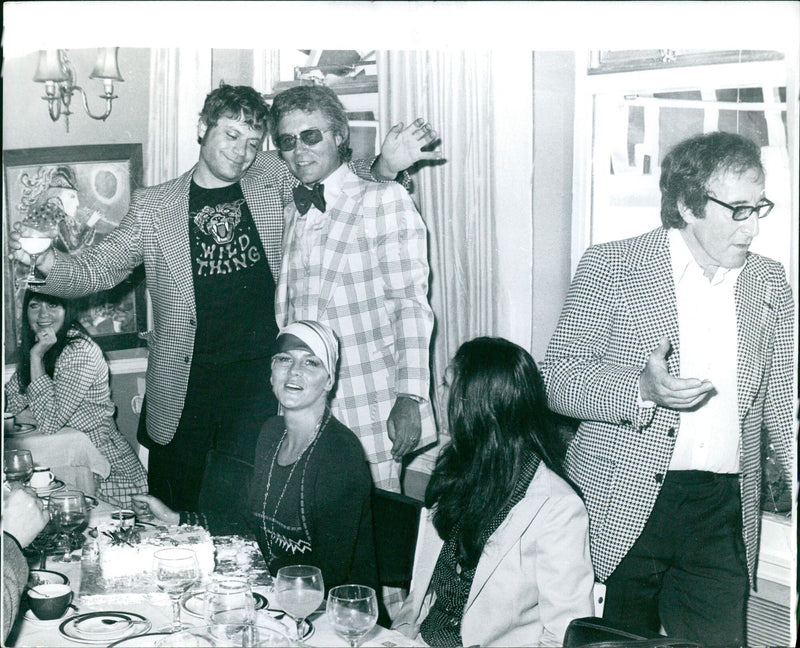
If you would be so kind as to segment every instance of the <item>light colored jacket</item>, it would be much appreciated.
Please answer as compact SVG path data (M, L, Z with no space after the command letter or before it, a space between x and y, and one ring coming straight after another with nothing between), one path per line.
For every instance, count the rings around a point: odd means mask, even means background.
M524 498L513 507L506 518L488 540L478 563L462 618L461 636L465 646L561 646L566 628L571 619L593 615L592 593L594 578L589 552L588 517L582 500L567 483L541 463L537 469ZM423 508L410 593L393 624L393 628L412 638L418 638L420 626L436 598L429 586L443 543L431 521L431 512Z
M341 191L325 210L327 230L323 249L312 251L310 258L311 285L318 286L314 295L304 295L293 302L289 289L299 281L287 259L300 244L295 233L299 214L293 203L287 206L281 271L276 291L276 317L279 328L300 319L321 321L331 327L339 337L341 354L336 392L331 407L334 415L360 438L369 462L382 462L391 459L391 444L387 431L387 421L398 394L408 394L425 400L420 405L422 435L417 447L422 447L436 441L436 428L430 398L430 345L434 317L427 299L429 268L427 256L427 230L408 193L397 183L378 184L363 181L347 170Z
M680 425L679 412L668 408L638 408L639 375L662 336L669 337L673 349L666 362L671 375L680 376L680 352L676 300L667 232L662 227L638 237L589 247L579 265L542 367L550 406L558 412L583 421L567 451L566 470L583 492L591 523L592 558L598 579L604 582L633 545L650 515L669 466ZM791 293L780 263L750 253L736 283L735 300L738 335L737 364L737 392L740 427L740 487L743 516L743 533L751 585L754 581L760 529L761 431L765 427L790 480L793 454L793 338L796 333Z

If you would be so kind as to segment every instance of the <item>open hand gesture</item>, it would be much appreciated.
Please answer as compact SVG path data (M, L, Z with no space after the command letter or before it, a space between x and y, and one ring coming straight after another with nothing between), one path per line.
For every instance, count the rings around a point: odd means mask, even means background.
M385 179L393 179L399 173L421 160L436 160L441 159L441 150L423 151L422 149L436 142L439 137L436 131L422 118L417 118L406 128L402 121L391 128L383 142L376 171Z

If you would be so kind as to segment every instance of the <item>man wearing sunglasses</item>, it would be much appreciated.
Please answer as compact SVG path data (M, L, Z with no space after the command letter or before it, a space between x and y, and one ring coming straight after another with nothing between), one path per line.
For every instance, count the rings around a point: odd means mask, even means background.
M282 265L276 295L276 314L279 326L311 317L330 326L341 338L341 355L338 384L332 403L332 412L360 437L377 488L400 491L400 461L407 454L436 442L436 431L429 395L429 348L434 316L427 300L429 266L427 258L426 228L407 192L400 185L365 183L349 170L349 130L344 107L329 88L304 86L288 89L275 97L270 114L272 137L287 165L302 184L295 190L295 202L286 207Z
M764 195L765 179L758 146L740 135L716 132L681 141L664 159L660 178L662 227L638 237L589 247L580 263L542 366L550 404L557 412L582 420L566 456L566 469L582 490L590 517L591 550L596 577L607 585L604 617L656 633L662 625L668 634L714 646L746 646L744 617L749 584L753 586L760 533L761 429L766 429L790 479L792 455L793 302L782 265L747 250L773 205Z
M135 192L128 215L100 244L77 257L50 251L41 256L37 266L48 278L41 291L73 298L114 287L142 262L145 266L147 286L152 300L154 329L147 334L149 353L145 401L140 419L139 441L149 449L148 478L150 492L176 509L195 510L209 448L251 463L260 426L277 408L269 382L271 346L277 335L274 308L275 279L280 269L283 205L290 201L297 182L275 152L263 152L269 109L261 94L251 87L222 85L207 95L198 124L199 161L195 167L175 180ZM408 128L396 127L389 132L379 159L354 161L354 169L368 180L393 179L398 171L425 157L436 157L436 152L419 150L436 136L418 120ZM24 262L17 235L9 245ZM239 475L231 475L231 484L237 484Z

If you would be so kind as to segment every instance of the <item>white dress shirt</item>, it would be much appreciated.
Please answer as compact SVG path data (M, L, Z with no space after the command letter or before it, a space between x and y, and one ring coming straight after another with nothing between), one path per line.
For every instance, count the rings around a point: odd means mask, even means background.
M710 396L693 410L681 410L680 415L680 426L670 464L670 470L701 470L722 473L738 473L740 449L737 390L737 323L734 297L736 282L742 268L719 268L710 280L703 274L703 270L695 260L678 229L669 229L669 240L679 326L680 378L708 379L715 386Z

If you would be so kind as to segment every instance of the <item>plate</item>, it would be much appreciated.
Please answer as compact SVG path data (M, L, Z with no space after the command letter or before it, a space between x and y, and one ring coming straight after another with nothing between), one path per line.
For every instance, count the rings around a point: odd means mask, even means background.
M202 618L204 615L204 591L196 591L191 593L182 600L181 604L184 611L190 615ZM255 610L260 610L268 607L268 600L261 594L254 592L252 594L255 605Z
M36 430L38 426L31 424L23 423L21 424L15 424L12 430L7 432L6 435L12 437L22 436L30 433Z
M138 614L120 611L108 611L81 614L69 618L59 625L59 633L69 640L81 643L106 645L110 642L146 633L151 627L150 621Z
M261 615L266 615L270 623L283 628L283 632L289 637L294 640L296 633L296 622L287 614L284 616L281 610L281 616L277 617L273 616L269 610L263 610ZM304 641L312 636L315 632L315 628L313 624L309 619L305 619L303 626L303 631L301 639ZM256 622L259 622L259 615L257 615Z
M170 633L164 632L157 632L153 633L147 633L126 638L115 642L109 645L107 648L125 647L128 648L153 648L157 646L162 637L166 636Z
M45 496L64 489L65 487L65 483L59 479L55 479L52 483L46 487L33 489L38 496Z

